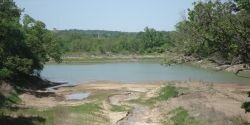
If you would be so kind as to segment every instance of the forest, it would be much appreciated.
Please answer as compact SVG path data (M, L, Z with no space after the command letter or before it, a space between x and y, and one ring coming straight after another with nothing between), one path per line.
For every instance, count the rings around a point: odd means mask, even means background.
M170 38L170 33L172 32L162 31L157 31L153 28L150 28L146 27L143 32L124 32L114 31L88 30L62 30L54 31L57 37L58 36L61 40L61 42L62 48L65 53L72 52L79 52L93 54L105 54L109 53L118 54L131 54L135 53L139 54L148 53L162 53L166 50L170 48L172 44L172 42Z

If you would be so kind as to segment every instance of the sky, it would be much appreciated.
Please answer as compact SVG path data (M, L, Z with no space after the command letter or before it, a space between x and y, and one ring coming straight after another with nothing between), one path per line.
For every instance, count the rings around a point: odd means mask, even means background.
M52 29L55 28L59 30L70 29L95 30L105 30L118 31L135 32L142 31L147 26L151 28L158 30L170 31L175 29L175 24L182 20L185 13L188 8L192 7L192 3L196 0L14 0L19 7L25 9L24 13L29 15L38 20L42 21L46 24L48 29Z

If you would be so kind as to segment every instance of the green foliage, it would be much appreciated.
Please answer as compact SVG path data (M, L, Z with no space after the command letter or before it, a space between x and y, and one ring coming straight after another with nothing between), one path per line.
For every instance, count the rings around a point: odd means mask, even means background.
M7 98L8 101L6 102L9 104L17 104L21 102L21 100L18 95L19 94L13 92L11 93L10 94Z
M1 70L0 68L0 78L5 79L10 79L10 78L12 75L14 73L6 68L2 68Z
M176 97L178 95L178 91L176 87L168 85L165 85L167 86L162 87L159 92L157 96L151 98L144 100L146 99L139 98L135 100L130 100L131 103L138 103L152 106L153 105L160 101L164 101L169 99L173 97Z
M4 66L8 68L8 70L12 71L16 73L25 73L27 74L33 71L30 70L32 70L31 66L32 64L32 60L25 58L21 58L17 56L13 57L8 57L4 63Z
M199 125L199 122L192 117L190 116L189 115L188 111L181 107L180 107L176 109L171 112L173 115L174 113L173 117L171 117L172 122L173 120L173 125Z
M244 10L250 11L250 1L248 0L235 0L235 1L238 5L238 9L241 10L243 9Z
M0 107L9 106L13 104L18 104L22 101L21 100L16 92L12 92L8 94L4 96L5 95L0 94Z
M168 85L163 87L160 89L160 90L158 98L161 100L166 100L172 97L174 97L178 95L178 91L177 91L176 87Z
M144 32L139 33L140 36L138 37L141 37L142 47L143 47L142 49L146 51L148 53L156 52L160 52L161 53L165 51L160 48L164 45L164 42L168 42L169 41L164 41L163 33L161 32L156 31L155 29L146 27L144 30Z
M53 33L46 29L45 24L40 21L37 21L26 14L22 21L20 17L22 11L16 6L14 0L1 0L0 3L0 46L0 79L9 79L14 76L16 77L20 75L27 75L35 73L39 73L39 71L43 68L43 64L51 58L55 59L58 62L60 62L60 58L61 52L59 48L59 43L57 39L53 35Z
M80 52L94 54L109 54L113 53L124 54L147 53L161 53L163 52L173 44L170 43L169 32L162 32L149 28L145 28L145 32L133 33L113 31L105 31L95 30L91 31L79 30L71 30L55 31L55 34L63 40L62 42L63 50L66 52Z
M246 109L250 109L250 102L244 102L241 107L242 108Z
M235 58L239 58L241 62L248 62L250 58L249 56L250 48L250 27L249 23L250 21L249 4L249 0L236 0L236 2L228 1L223 2L219 0L213 1L209 0L204 2L203 1L195 2L193 9L189 9L188 14L188 19L181 22L176 25L177 30L174 34L174 40L178 49L183 51L186 55L197 54L203 57L207 57L218 53L224 58L231 61Z
M34 19L27 15L25 15L23 20L25 36L25 40L26 44L28 47L31 55L29 55L33 62L32 69L40 70L43 68L43 64L48 61L49 61L49 57L53 58L54 59L58 62L60 62L60 55L61 53L59 47L58 42L54 37L51 32L49 32L46 28L45 24L43 22L34 20Z

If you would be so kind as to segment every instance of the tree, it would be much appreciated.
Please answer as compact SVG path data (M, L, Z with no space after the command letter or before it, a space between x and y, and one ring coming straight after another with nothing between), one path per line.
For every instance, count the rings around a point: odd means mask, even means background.
M143 46L143 49L147 51L146 52L150 53L153 52L161 52L161 48L163 45L164 44L163 35L162 33L155 30L156 29L146 27L144 30L145 31L139 34L141 38Z
M229 1L225 2L222 2L219 0L214 1L210 0L202 3L202 1L194 3L194 9L189 9L188 14L188 19L183 21L177 25L177 33L181 34L182 39L180 39L188 51L187 52L191 53L195 53L203 57L207 57L215 54L219 54L223 58L230 61L235 62L234 59L236 58L238 59L237 63L248 62L249 60L249 52L250 52L249 48L250 38L249 40L250 33L248 13L247 9L248 9L247 5L244 0L233 2Z
M1 0L0 3L0 54L0 74L2 78L4 78L8 77L16 72L29 72L30 70L29 65L31 61L25 58L21 58L26 54L22 51L27 49L24 43L24 38L23 34L21 30L22 27L19 22L21 11L15 4L12 0ZM26 67L24 68L21 67Z
M20 16L22 11L18 8L12 0L1 0L0 3L0 63L0 79L6 79L10 78L14 76L27 75L35 73L38 75L40 70L42 70L44 64L52 58L59 62L61 53L58 42L53 36L52 32L47 30L45 24L40 21L37 21L27 15L25 15L23 20L23 24L19 23L21 22Z

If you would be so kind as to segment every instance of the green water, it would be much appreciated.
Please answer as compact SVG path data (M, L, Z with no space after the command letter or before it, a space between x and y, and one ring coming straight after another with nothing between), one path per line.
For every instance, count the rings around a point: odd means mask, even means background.
M76 64L54 65L45 65L44 69L42 72L42 76L50 80L61 81L66 81L72 84L90 82L88 81L108 80L126 82L138 82L149 81L170 80L199 80L215 82L228 83L250 83L250 78L245 78L236 76L232 73L224 72L219 72L211 70L204 69L193 66L187 65L181 65L163 66L159 64L155 63L110 63L106 64Z

